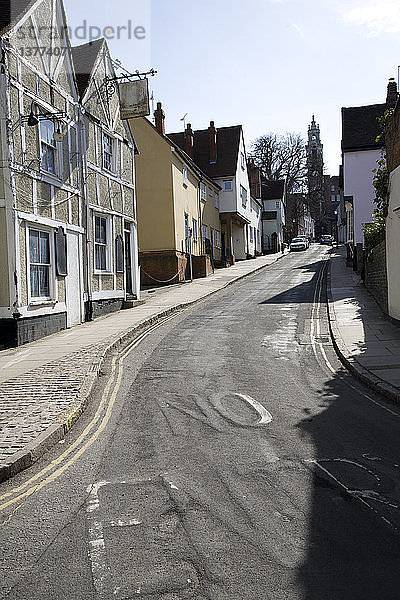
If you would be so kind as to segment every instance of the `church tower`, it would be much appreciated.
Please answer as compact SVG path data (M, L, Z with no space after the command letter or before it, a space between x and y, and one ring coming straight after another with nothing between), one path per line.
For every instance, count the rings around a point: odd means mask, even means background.
M319 125L315 121L313 114L311 123L308 127L308 142L306 146L307 164L307 179L308 195L311 214L315 223L315 231L317 238L321 233L323 228L324 200L323 149L323 145L321 142Z

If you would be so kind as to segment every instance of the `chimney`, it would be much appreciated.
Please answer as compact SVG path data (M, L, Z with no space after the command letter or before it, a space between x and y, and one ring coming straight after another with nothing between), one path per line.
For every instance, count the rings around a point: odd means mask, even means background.
M156 128L160 134L165 135L165 114L162 108L162 104L161 102L157 102L157 108L155 112L154 111L155 123Z
M188 123L185 132L185 151L192 159L193 157L193 152L194 134L190 123Z
M210 125L208 129L209 145L209 160L210 164L216 163L217 159L217 131L214 125L214 121L210 121Z
M387 88L387 94L386 103L391 106L393 106L396 104L398 96L397 86L396 82L394 78L390 78L389 81Z
M248 161L248 171L251 193L252 196L257 199L261 198L261 173L259 168L254 164L254 161L251 157Z

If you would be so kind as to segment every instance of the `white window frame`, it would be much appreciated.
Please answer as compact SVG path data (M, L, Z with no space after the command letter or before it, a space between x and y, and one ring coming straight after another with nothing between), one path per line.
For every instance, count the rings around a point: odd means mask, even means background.
M240 194L242 203L242 207L245 208L247 207L247 192L246 188L242 185L240 185Z
M203 183L201 183L201 199L202 201L206 201L207 199L207 189L205 184Z
M39 133L40 155L40 170L53 176L59 177L60 169L60 160L57 142L53 139L53 144L47 137L45 138L42 134L43 130L51 124L53 128L53 136L55 131L55 123L49 119L44 119L39 121ZM43 165L43 160L44 156L43 147L44 147L48 150L50 149L54 154L54 171L50 169ZM40 108L38 108L38 112L40 115Z
M216 248L220 248L220 232L219 230L215 230L215 246Z
M28 305L37 304L54 303L57 299L57 291L55 265L55 259L54 234L53 236L54 230L41 225L40 226L27 223L26 226L26 251L27 275ZM48 266L49 272L49 296L33 296L31 284L31 270L30 249L30 233L32 230L47 234L49 239L49 258L50 262L42 265L43 266ZM41 263L32 263L35 265L41 265Z
M224 181L224 191L232 191L233 189L233 184L232 179L229 179Z
M186 188L188 184L188 171L186 166L183 166L182 173L183 171L183 184Z
M105 171L112 173L116 173L116 154L115 150L116 146L116 141L108 132L102 131L102 166ZM109 140L111 144L111 152L106 151L105 142L107 140ZM110 158L110 165L106 164L106 156Z
M93 256L94 274L100 274L111 273L111 267L112 263L111 258L111 216L103 213L93 213ZM96 218L100 218L106 220L106 243L96 242ZM97 268L96 263L96 245L102 246L106 248L106 269L101 269Z

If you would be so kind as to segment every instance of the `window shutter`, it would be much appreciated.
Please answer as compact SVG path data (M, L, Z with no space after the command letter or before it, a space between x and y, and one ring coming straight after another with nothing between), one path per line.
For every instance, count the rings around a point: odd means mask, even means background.
M62 227L59 227L55 233L55 241L56 263L56 271L57 275L62 276L68 276L67 261L67 254L66 235Z
M124 256L123 239L121 235L117 235L115 241L115 246L116 268L116 272L119 273L123 273L124 271Z

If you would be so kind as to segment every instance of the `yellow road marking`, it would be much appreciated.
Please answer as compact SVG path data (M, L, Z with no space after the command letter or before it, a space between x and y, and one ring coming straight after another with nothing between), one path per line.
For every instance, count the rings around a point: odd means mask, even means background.
M13 495L14 497L0 505L0 511L30 496L36 491L41 489L56 479L80 457L94 443L106 426L111 416L113 407L122 382L123 365L126 358L133 349L142 342L144 338L176 316L179 313L175 313L174 315L167 317L144 332L129 345L120 357L114 357L112 361L112 367L110 376L106 386L103 392L101 401L97 410L92 420L71 446L56 459L34 476L16 488L0 496L0 501ZM106 410L97 429L83 446L66 462L52 473L34 485L31 484L43 477L47 473L62 463L80 444L88 435L99 420L101 413L107 402L109 400ZM115 380L115 385L110 398L108 398L111 387ZM24 493L14 496L20 492L29 487ZM115 378L117 361L118 363L118 371Z
M313 305L311 321L311 341L316 358L318 363L318 358L316 350L317 344L326 366L330 372L337 375L344 383L374 404L394 416L400 417L399 413L382 404L342 377L332 365L327 356L324 348L322 342L316 342L320 334L320 321L321 301L323 276L327 263L325 262L324 266L321 270L318 277L314 293ZM314 336L314 316L316 316L316 323L315 328L316 332L316 336ZM318 302L317 299L317 294L318 296Z

